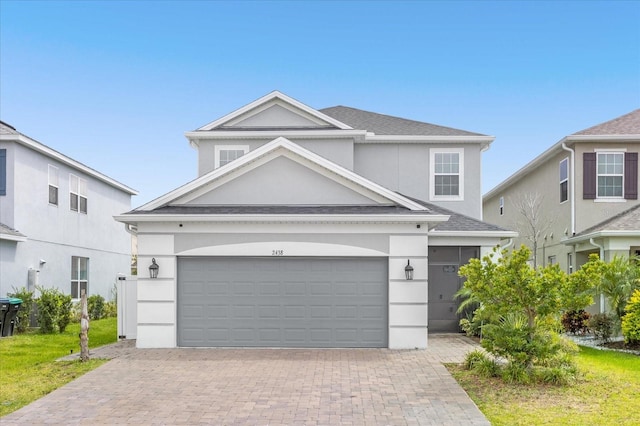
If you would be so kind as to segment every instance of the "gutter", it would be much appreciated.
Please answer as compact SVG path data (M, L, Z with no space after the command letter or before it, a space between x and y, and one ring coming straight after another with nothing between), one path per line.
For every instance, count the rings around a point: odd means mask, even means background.
M576 235L575 220L575 214L576 216L575 207L575 151L567 146L564 141L563 141L561 146L563 150L570 152L571 156L570 165L571 163L571 191L570 198L571 220L571 233L572 237Z

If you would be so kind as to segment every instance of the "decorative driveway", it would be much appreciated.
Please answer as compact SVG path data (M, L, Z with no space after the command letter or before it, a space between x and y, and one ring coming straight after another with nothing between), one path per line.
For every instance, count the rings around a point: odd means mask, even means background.
M472 341L460 335L430 335L428 350L348 349L136 349L123 342L91 353L93 357L115 357L111 361L35 402L0 419L2 426L22 424L136 424L171 425L186 424L245 425L489 425L488 421L443 366L441 362L460 362L474 345Z

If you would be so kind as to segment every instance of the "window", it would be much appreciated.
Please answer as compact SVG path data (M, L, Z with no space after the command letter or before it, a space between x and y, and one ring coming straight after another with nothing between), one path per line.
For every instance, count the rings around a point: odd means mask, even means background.
M568 201L568 158L564 158L560 163L559 170L560 192L560 202L562 203Z
M48 169L48 200L49 204L58 206L59 183L58 178L58 168L49 164Z
M597 197L617 197L621 198L623 194L624 160L624 153L597 153Z
M633 200L638 200L638 152L630 152L606 150L599 151L583 153L583 198L605 201L610 200L615 201L624 199Z
M81 296L81 291L84 290L87 294L88 284L88 266L89 260L88 258L72 256L71 275L71 295L73 299L79 299Z
M549 265L553 265L557 263L556 260L556 256L554 255L550 256L548 256L548 263Z
M500 197L499 202L499 212L500 216L503 216L504 214L504 197Z
M7 170L6 153L6 149L0 149L0 195L6 195L7 179Z
M87 184L86 180L80 178L74 175L70 175L70 209L74 211L78 211L81 213L87 213Z
M567 273L571 274L572 272L573 274L573 257L572 253L568 253L567 256Z
M432 172L432 182L430 190L430 194L432 199L453 200L459 200L463 199L463 149L452 149L446 150L436 149L432 149L430 156L430 164Z
M249 146L241 146L230 145L226 146L215 146L215 168L221 167L246 154L249 150Z

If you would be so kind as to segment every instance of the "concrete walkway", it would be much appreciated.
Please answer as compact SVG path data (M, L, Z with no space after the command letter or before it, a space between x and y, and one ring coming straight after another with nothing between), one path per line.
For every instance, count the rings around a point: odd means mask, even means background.
M25 407L0 419L2 426L24 424L139 424L168 425L188 424L249 425L489 425L488 421L446 370L441 362L461 362L468 351L474 349L474 342L461 335L430 335L428 350L348 349L134 349L132 342L123 342L93 351L92 357L114 358L110 362Z

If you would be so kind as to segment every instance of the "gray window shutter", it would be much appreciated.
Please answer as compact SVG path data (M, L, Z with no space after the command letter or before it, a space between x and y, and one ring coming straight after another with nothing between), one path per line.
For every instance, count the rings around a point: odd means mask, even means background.
M583 153L583 199L595 199L596 197L597 186L596 161L596 153Z
M638 152L626 152L624 162L625 162L624 169L625 174L624 179L624 193L625 199L635 200L638 199Z

